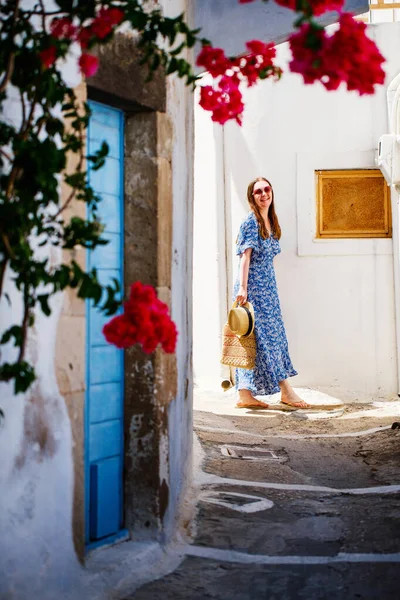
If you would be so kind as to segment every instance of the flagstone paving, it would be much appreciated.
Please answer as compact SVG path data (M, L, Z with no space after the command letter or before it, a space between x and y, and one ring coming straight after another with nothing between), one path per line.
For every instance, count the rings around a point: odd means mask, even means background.
M339 416L317 420L271 411L247 411L236 413L230 408L223 413L225 400L211 395L209 408L203 396L195 406L196 454L197 469L195 475L198 503L196 530L191 544L182 549L185 558L175 571L125 597L137 600L199 600L210 598L221 600L262 600L379 598L390 599L399 597L400 565L400 429L391 429L392 423L400 419L400 402L346 405ZM250 458L234 458L239 454Z

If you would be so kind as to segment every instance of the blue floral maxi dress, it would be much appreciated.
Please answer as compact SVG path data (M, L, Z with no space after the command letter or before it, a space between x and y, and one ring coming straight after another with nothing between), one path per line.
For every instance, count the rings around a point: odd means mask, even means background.
M236 245L236 254L240 256L247 248L252 248L248 279L248 301L253 304L255 316L255 332L257 353L254 370L236 369L236 389L248 389L255 395L270 395L280 391L279 382L297 374L290 360L286 335L282 317L273 262L273 258L281 251L279 241L272 236L266 239L261 238L255 213L251 212L241 224ZM240 281L239 270L234 289L233 300L235 300L239 289Z

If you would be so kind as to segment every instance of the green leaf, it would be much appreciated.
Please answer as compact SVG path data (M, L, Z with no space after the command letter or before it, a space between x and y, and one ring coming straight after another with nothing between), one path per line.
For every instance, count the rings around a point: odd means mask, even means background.
M22 327L17 325L14 325L4 332L1 338L0 343L0 344L4 344L8 343L11 339L12 338L14 338L14 346L20 347L22 344L23 336Z
M14 379L14 390L15 394L22 393L26 391L36 378L34 368L25 361L21 361L13 364L7 363L0 364L0 381L8 382Z
M49 294L43 294L37 296L37 299L40 304L42 312L47 316L51 315L51 310L49 304L48 305Z

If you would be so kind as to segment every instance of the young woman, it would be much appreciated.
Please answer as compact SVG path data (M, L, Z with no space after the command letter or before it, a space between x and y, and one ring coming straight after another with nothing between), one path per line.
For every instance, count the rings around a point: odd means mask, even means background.
M234 290L234 297L240 305L248 301L252 303L255 315L256 361L254 370L236 369L236 383L239 393L238 408L269 408L267 404L256 399L254 395L269 395L281 391L281 402L296 408L306 408L310 406L296 394L288 382L288 378L297 374L290 360L286 335L281 312L273 263L273 259L280 251L279 241L281 232L274 205L274 194L271 184L267 179L259 177L248 185L247 196L251 211L241 225L236 244L236 252L240 257L239 271Z

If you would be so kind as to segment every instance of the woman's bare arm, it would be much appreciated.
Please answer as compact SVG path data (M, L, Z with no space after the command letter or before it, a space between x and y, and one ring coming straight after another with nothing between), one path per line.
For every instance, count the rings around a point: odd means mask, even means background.
M247 295L248 277L250 261L252 250L252 248L247 248L241 256L239 275L239 280L240 284L236 300L239 305L244 304L247 300Z

